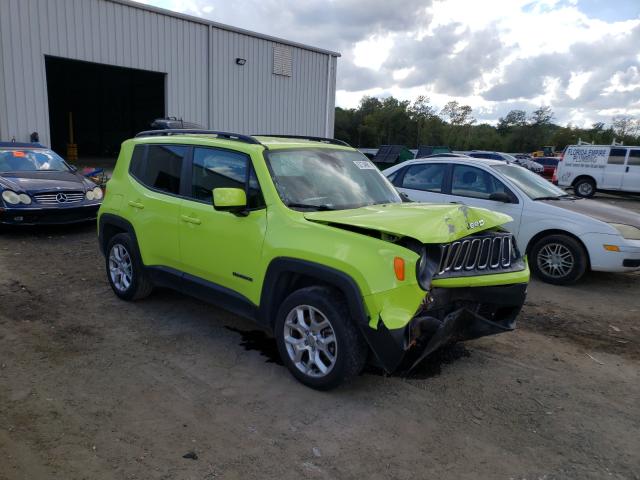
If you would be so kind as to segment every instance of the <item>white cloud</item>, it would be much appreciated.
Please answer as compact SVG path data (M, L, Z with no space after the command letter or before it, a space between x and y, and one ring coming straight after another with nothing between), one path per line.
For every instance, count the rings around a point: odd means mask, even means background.
M370 69L379 70L387 58L390 50L394 44L393 35L388 35L382 36L378 35L374 35L364 40L356 43L353 48L353 63L357 66Z
M566 90L566 94L574 100L579 97L583 87L588 81L592 74L592 72L571 72L571 77L568 85Z

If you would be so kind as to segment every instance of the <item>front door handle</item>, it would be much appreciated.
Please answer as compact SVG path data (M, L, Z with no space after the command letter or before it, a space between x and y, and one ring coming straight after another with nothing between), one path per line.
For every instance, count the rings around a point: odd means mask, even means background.
M201 220L198 218L192 217L185 215L181 215L181 219L186 222L189 223L197 225L199 225L201 224Z
M141 203L134 201L129 201L128 204L132 207L138 209L144 209L144 205Z

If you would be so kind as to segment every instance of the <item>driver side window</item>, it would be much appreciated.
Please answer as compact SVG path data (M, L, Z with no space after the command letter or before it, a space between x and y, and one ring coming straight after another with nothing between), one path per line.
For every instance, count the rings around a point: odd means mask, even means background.
M212 148L199 148L195 147L193 153L191 197L208 203L212 202L212 191L216 188L238 188L246 191L247 183L247 169L250 168L248 183L248 190L247 199L249 208L256 208L262 205L263 201L258 182L248 156L242 153Z
M468 197L488 200L491 194L496 193L505 193L513 199L513 195L507 187L499 180L484 170L474 167L466 165L454 165L452 179L452 183L451 194Z

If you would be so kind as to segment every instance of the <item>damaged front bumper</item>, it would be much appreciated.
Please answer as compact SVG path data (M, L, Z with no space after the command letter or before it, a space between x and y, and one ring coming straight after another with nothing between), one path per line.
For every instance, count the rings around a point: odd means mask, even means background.
M405 359L410 361L411 369L426 357L444 345L509 331L515 329L515 321L526 298L527 282L509 285L457 288L442 288L434 287L426 296L420 308L411 321L401 328L389 330L379 318L376 328L366 327L362 330L380 366L390 373L396 370Z

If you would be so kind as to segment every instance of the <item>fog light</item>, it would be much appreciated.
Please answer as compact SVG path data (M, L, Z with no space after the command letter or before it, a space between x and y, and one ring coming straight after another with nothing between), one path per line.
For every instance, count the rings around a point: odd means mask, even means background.
M603 246L605 250L615 252L620 252L620 248L616 245L612 245L604 244Z

